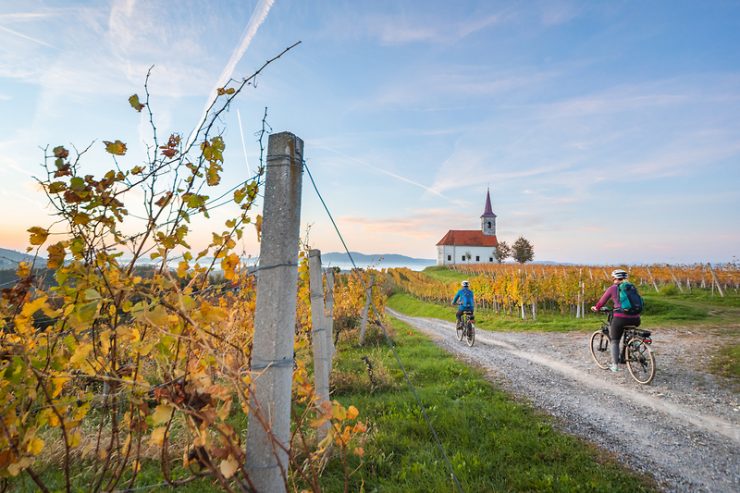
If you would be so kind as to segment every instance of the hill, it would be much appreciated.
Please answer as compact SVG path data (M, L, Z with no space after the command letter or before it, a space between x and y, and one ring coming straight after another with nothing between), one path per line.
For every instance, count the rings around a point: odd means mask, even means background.
M33 256L28 254L8 249L0 248L0 270L16 269L18 263L24 261L29 262L33 261ZM37 267L45 265L46 261L44 258L40 257L36 259L36 265Z
M436 261L432 259L427 259L415 258L397 254L365 254L358 252L350 252L356 266L362 268L373 267L378 268L407 267L415 270L419 270L431 265L435 265ZM352 267L352 263L348 254L339 252L330 252L325 254L322 253L322 264L329 266L337 266L343 269L348 269Z

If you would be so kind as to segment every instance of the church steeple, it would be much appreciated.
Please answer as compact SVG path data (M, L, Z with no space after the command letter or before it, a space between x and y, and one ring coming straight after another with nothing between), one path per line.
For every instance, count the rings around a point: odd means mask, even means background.
M485 206L483 214L481 216L481 229L484 235L495 236L496 234L496 216L492 210L490 195L490 191L491 190L487 189Z

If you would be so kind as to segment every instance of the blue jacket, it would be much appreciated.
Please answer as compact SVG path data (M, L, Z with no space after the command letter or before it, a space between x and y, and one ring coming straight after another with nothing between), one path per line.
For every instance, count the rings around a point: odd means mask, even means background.
M474 310L474 295L472 291L468 288L461 288L456 294L452 302L453 304L457 304L459 300L461 302L460 309L465 310Z

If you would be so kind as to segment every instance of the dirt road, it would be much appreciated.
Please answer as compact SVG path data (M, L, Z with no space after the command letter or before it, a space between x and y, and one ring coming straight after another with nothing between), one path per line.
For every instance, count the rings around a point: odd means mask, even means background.
M631 468L651 474L666 491L740 492L740 397L704 370L711 345L723 344L722 338L701 336L688 330L663 329L654 331L653 338L658 370L654 382L648 386L642 386L633 381L626 370L615 374L598 368L591 358L588 348L590 332L551 333L493 332L478 330L475 346L471 348L455 339L453 322L406 316L388 309L389 314L417 328L445 350L484 370L493 381L557 418L564 430L584 438L614 453Z

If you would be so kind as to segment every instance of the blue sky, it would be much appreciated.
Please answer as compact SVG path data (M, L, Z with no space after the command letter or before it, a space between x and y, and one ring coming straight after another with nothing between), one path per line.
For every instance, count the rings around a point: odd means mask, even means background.
M267 69L255 88L246 90L222 121L227 147L224 189L246 178L260 151L255 138L265 106L273 130L293 132L304 140L307 163L350 248L367 253L396 253L434 259L435 245L448 229L476 229L489 186L500 239L511 243L522 234L534 244L536 259L588 263L619 263L729 261L740 254L740 2L631 1L453 2L441 1L64 1L4 0L0 6L0 152L0 247L24 249L28 227L53 221L31 177L39 172L43 145L84 146L96 141L84 164L93 174L111 166L100 141L122 139L130 147L124 163L132 167L142 159L148 122L128 107L127 96L142 91L146 70L154 64L150 87L159 133L190 132L231 59L237 58L232 77L248 76L265 61L299 39L303 43ZM305 176L302 218L312 246L328 252L342 247ZM229 211L222 207L211 224L197 225L203 243ZM251 234L244 242L245 252L258 255L258 246ZM237 116L241 117L247 157L243 153Z

